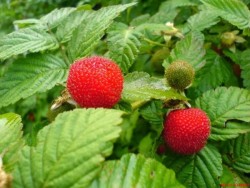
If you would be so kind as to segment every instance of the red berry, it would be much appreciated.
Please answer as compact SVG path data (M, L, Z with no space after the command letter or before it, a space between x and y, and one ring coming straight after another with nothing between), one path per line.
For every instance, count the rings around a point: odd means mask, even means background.
M123 88L123 76L121 70L117 64L111 60L103 57L95 56L93 57L78 59L75 63L71 65L69 72L67 83L67 88L72 98L82 107L95 107L95 108L99 107L110 108L114 106L120 99Z
M187 155L196 153L200 151L205 145L208 138L210 134L210 121L208 117L205 112L200 109L196 108L190 108L188 109L180 109L171 111L166 117L164 125L164 132L163 136L165 141L170 148L177 153Z

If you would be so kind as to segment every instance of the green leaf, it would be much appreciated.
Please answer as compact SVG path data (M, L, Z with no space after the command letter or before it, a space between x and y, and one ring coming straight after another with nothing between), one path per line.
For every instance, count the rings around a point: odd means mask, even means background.
M250 63L250 59L249 52L250 54L250 49L249 49L247 50L246 50L240 54L240 60L242 60L238 63L240 63L241 70L242 68L241 76L243 79L243 85L248 89L250 89L250 65L249 61Z
M209 139L216 140L224 140L222 141L229 139L235 138L239 136L240 134L244 134L245 133L250 132L250 123L242 122L230 122L230 121L226 123L226 127L225 128L217 127L213 126L212 129L212 133L209 138Z
M239 120L247 122L250 122L250 118L249 114L250 108L250 91L243 89L242 89L235 87L225 88L227 87L219 87L219 88L205 92L201 97L196 100L196 106L204 110L209 115L212 125L218 127L224 128L225 127L225 123L229 120Z
M154 147L156 139L156 135L152 132L149 133L141 139L139 145L138 144L138 149L139 153L145 156L151 156L156 153L155 152Z
M204 64L205 62L204 56L205 54L205 49L203 48L204 38L204 37L200 32L194 31L186 35L184 39L178 42L177 43L175 47L171 52L169 60L169 62L172 62L178 60L182 60L186 61L191 64L194 68L196 70L200 69Z
M134 72L126 75L125 78L124 86L122 96L123 99L129 101L148 101L151 99L160 99L164 100L169 99L174 99L187 100L186 98L175 91L166 86L164 82L164 79L155 78L144 72Z
M174 22L174 20L176 17L180 12L180 10L182 7L197 6L197 4L193 2L190 2L190 0L170 0L162 2L159 8L159 11L154 14L149 20L148 18L148 22L159 23L166 24L164 23L170 22Z
M124 73L127 73L129 69L132 65L139 52L139 49L141 45L140 38L140 33L135 31L132 27L128 27L128 26L122 23L116 23L108 33L108 37L107 42L108 40L109 57L115 61L121 68Z
M180 188L184 187L175 179L175 174L173 171L166 168L160 163L154 159L146 158L142 155L128 154L123 156L120 160L114 161L109 161L104 164L102 171L98 178L92 184L91 188L132 188L130 187L137 188L143 187L146 188L160 188L158 187L165 188L163 187L170 188Z
M41 51L54 49L58 48L58 44L56 38L51 35L42 29L36 28L26 28L11 33L7 35L6 35L0 39L0 60L4 60L9 58L12 56L28 52L37 52Z
M198 84L197 88L201 91L203 92L209 90L209 89L213 89L224 84L230 79L235 76L234 75L232 71L231 65L227 62L220 56L216 53L210 50L208 50L206 56L206 62L205 66L201 68L199 72L197 73L196 78L198 80Z
M169 0L164 2L163 2L160 7L159 10L172 10L178 7L196 6L199 4L192 2L189 1L191 0Z
M58 187L62 188L75 187L88 187L89 185L99 172L101 169L101 164L105 159L105 157L112 153L113 141L118 137L121 130L117 125L122 122L122 112L120 111L108 109L77 109L70 112L65 112L59 115L54 122L40 131L38 135L38 143L36 147L24 147L21 154L13 175L14 177L14 187L30 187L34 188L43 187Z
M202 31L207 28L208 28L218 23L220 20L217 14L214 13L214 11L208 10L203 10L188 18L186 26L187 27L192 31L196 30L197 31Z
M21 132L22 127L21 118L19 115L12 113L8 113L6 114L0 115L0 154L3 154L3 162L5 171L11 171L14 165L18 159L18 151L20 150L24 143L22 139L22 130Z
M174 154L167 155L164 160L166 167L171 168L176 172L176 176L178 180L188 188L194 188L199 187L206 188L219 187L219 182L218 177L222 175L222 161L221 156L217 149L208 145L198 153L190 156L186 156Z
M75 8L68 7L66 8L55 9L48 14L42 17L41 18L40 20L42 24L46 25L49 29L52 29L56 27L65 19L74 11L77 9Z
M158 126L162 128L163 117L164 115L162 111L163 105L162 101L153 101L148 104L147 104L140 108L140 113L143 118L148 121L149 121L150 124Z
M136 27L135 30L138 32L145 33L145 31L149 31L150 32L154 35L162 35L162 32L166 32L170 31L169 32L173 30L173 28L169 26L165 25L167 24L150 23L145 23L143 24L142 24Z
M228 164L235 169L242 172L249 173L250 173L250 133L246 133L248 134L244 134L229 142L229 152L227 155L223 156L225 160L230 162Z
M218 140L223 140L233 138L237 136L238 134L246 132L249 130L249 124L239 123L235 122L229 123L230 120L239 120L247 122L250 122L250 118L249 114L250 108L250 92L247 90L234 87L227 88L223 87L220 87L214 90L210 90L206 92L200 97L196 101L196 106L204 110L208 115L211 121L212 127L212 133L210 136L211 139Z
M29 97L37 92L43 92L50 89L59 83L63 83L66 79L68 70L68 65L64 61L57 57L53 55L47 54L42 55L40 54L33 54L24 58L16 60L8 70L4 76L0 78L1 85L0 86L0 107L6 106L14 103L23 98Z
M142 14L144 15L140 15L136 17L130 22L130 26L131 26L135 27L140 25L143 24L148 21L149 18L150 20L150 14Z
M134 3L129 3L131 4L120 5L105 7L99 10L94 13L80 25L78 27L73 33L73 35L70 41L69 40L68 51L69 55L72 61L79 58L84 57L89 55L96 46L101 38L105 34L105 30L110 26L113 21L119 14L120 13L129 7L130 7L136 4Z
M81 10L77 10L70 14L67 18L63 20L59 26L57 27L56 36L61 43L62 43L66 42L70 40L72 36L72 34L77 27L85 20L92 15L92 13L91 11Z
M249 11L247 6L242 2L238 0L202 0L202 1L206 6L214 11L218 14L224 19L241 29L248 28L250 27L250 11Z
M223 173L221 177L220 178L220 183L222 187L232 187L230 186L236 187L242 185L247 185L247 183L243 181L240 177L236 172L232 170L228 167L224 165L223 166Z

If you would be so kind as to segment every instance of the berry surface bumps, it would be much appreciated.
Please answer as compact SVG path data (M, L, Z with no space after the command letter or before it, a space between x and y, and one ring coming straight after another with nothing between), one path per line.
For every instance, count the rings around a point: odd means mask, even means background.
M94 57L84 58L80 59L76 61L71 65L67 82L67 88L72 98L82 107L92 107L96 108L101 107L108 108L112 108L120 99L123 88L123 76L121 71L119 67L116 63L109 59L103 57L95 56Z
M190 108L188 109L180 109L171 111L166 117L164 125L164 132L163 136L165 141L170 148L175 152L181 154L188 155L196 153L200 151L205 145L210 134L210 121L208 117L205 112L200 109L196 108Z

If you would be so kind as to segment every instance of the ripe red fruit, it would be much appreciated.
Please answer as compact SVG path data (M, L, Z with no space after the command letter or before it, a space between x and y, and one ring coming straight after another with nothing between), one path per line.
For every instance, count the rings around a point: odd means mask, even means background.
M95 56L94 57L84 58L78 60L71 65L69 72L67 83L67 88L72 98L82 107L95 107L95 108L99 107L110 108L114 106L120 99L123 87L123 76L121 70L117 64L111 60L103 57Z
M200 109L196 108L191 108L187 109L180 109L171 111L166 117L164 125L164 131L163 136L165 141L170 148L175 152L181 154L188 155L196 153L200 151L205 145L208 138L210 134L210 121L208 117L205 112Z

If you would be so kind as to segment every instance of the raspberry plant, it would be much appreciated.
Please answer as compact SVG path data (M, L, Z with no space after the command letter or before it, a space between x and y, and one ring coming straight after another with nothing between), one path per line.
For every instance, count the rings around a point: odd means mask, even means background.
M57 0L57 6L49 1L41 1L31 4L33 12L21 3L7 1L0 5L2 9L0 16L2 18L0 38L0 187L28 188L49 187L111 187L115 188L146 187L152 188L167 187L194 187L209 188L232 185L241 185L248 186L250 182L250 51L250 17L250 0L151 0L134 2L128 1L74 1L68 2ZM94 108L84 107L73 100L66 88L69 70L72 64L80 59L87 58L97 56L110 59L118 65L123 75L123 89L118 102L111 108ZM209 119L211 132L202 149L183 155L169 148L167 143L172 141L163 130L165 120L173 110L186 110L194 108L204 112ZM165 75L166 69L175 61L186 62L195 70L189 85L179 89L168 85ZM182 116L183 122L194 122L196 129L189 124L189 132L180 129L180 134L173 136L181 140L183 134L187 140L192 132L196 135L203 133L195 132L204 123L199 119L188 117L188 121ZM95 78L91 77L98 92L102 92L99 82L103 79L102 74ZM71 108L62 108L68 104ZM111 79L115 83L116 77Z

